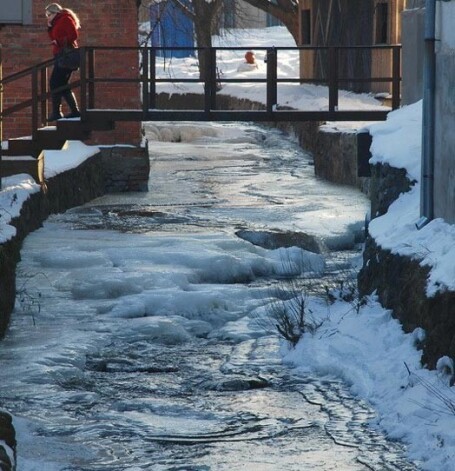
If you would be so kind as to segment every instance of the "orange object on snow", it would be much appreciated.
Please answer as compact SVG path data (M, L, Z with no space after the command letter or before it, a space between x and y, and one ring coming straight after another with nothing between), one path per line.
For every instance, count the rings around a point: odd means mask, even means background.
M247 51L245 55L245 59L246 63L251 64L255 64L256 62L255 54L251 51Z

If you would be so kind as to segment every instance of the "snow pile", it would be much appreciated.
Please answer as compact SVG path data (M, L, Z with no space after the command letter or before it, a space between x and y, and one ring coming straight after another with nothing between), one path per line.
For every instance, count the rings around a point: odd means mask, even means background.
M95 146L89 146L79 141L67 141L61 150L44 150L44 170L45 178L50 178L60 173L77 167L87 159L99 152L99 148Z
M453 432L455 425L455 392L450 386L451 375L447 374L446 361L440 360L440 371L427 371L420 364L421 352L415 347L425 334L419 329L410 334L404 334L398 321L392 318L391 313L372 300L357 312L356 306L340 301L328 307L319 300L313 300L309 306L316 321L323 321L323 325L314 335L306 334L294 350L283 349L285 361L296 368L296 372L303 375L312 373L343 378L351 388L353 393L369 401L378 413L376 424L386 430L389 437L408 443L409 457L422 462L419 469L430 471L454 471L455 439Z
M33 178L26 174L19 174L2 179L2 189L0 192L0 243L4 243L16 235L16 228L10 224L12 219L19 216L22 207L24 203L32 194L40 191L40 186L36 184Z

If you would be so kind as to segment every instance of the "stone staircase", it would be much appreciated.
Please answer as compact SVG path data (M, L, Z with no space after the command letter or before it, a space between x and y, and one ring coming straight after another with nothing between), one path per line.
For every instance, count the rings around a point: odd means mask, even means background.
M89 115L87 119L82 122L80 118L74 119L63 119L56 121L56 125L43 127L37 130L32 136L10 139L3 144L1 153L2 157L0 171L0 176L5 177L17 174L24 173L31 175L38 183L44 183L44 162L45 150L61 150L68 140L76 140L85 141L91 138L92 131L107 131L115 128L115 122L107 120L101 120L94 117L91 120Z

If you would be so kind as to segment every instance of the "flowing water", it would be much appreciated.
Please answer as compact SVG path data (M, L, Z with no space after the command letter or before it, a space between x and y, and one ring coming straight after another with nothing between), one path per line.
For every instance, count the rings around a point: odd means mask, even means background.
M337 271L346 269L358 254L368 200L356 190L328 184L314 177L311 158L280 132L244 124L162 125L146 124L152 166L149 193L106 196L61 215L52 216L41 229L28 237L23 247L18 280L18 305L6 337L0 345L0 398L2 407L13 414L18 433L18 471L137 471L148 470L199 471L268 470L409 471L418 469L406 461L404 449L369 424L375 412L365 403L353 397L343 383L330 377L298 377L281 364L279 338L263 325L274 287L292 274L297 275L322 256L309 254L292 245L324 252L327 266L318 284L331 283Z

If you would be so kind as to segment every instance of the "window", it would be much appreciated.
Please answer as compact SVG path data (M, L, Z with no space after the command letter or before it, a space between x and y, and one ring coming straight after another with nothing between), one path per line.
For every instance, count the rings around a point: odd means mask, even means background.
M309 9L305 9L301 10L301 39L302 45L310 45L311 43L311 10Z
M32 24L32 0L1 0L0 7L0 24Z
M375 26L375 44L387 44L389 37L388 33L389 27L388 28L389 12L388 3L384 2L376 3Z

